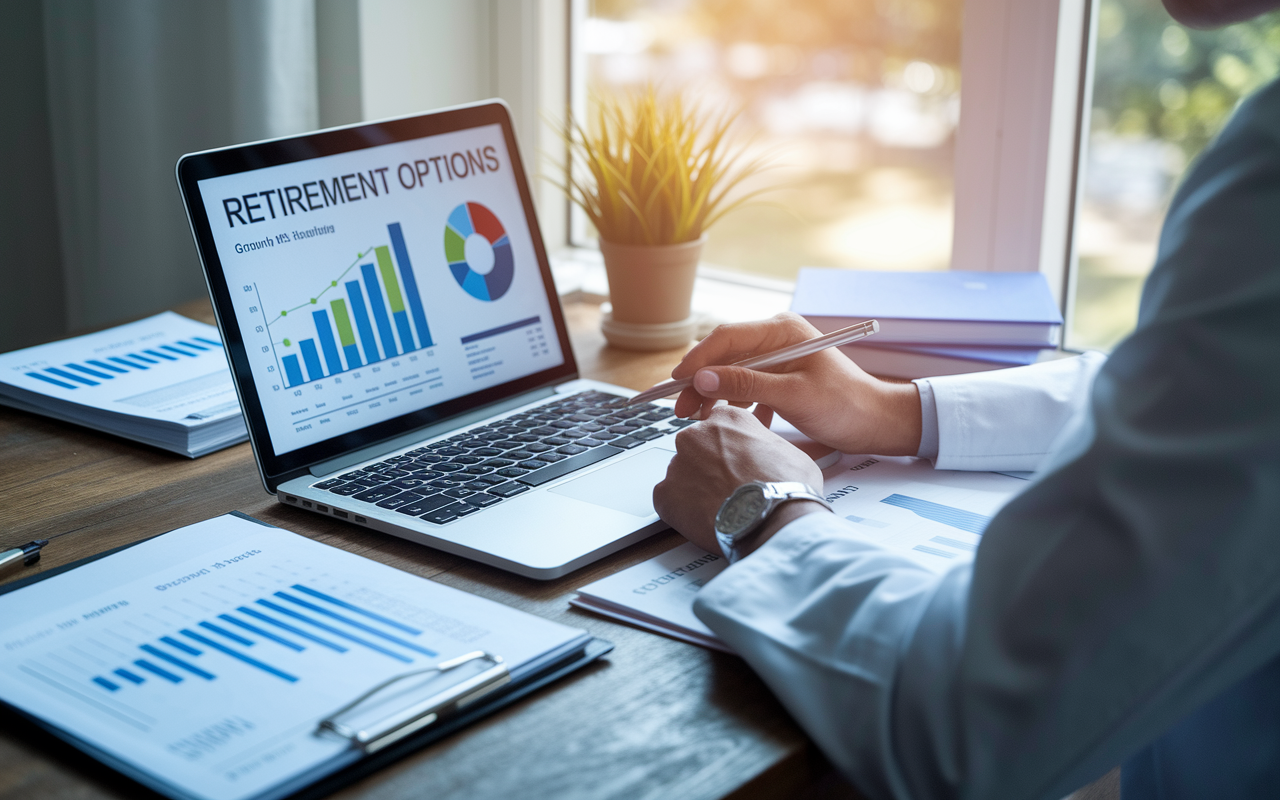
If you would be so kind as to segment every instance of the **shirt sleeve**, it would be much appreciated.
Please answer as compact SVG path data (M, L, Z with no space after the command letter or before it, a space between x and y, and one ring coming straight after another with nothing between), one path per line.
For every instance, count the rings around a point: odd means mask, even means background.
M1028 488L1000 511L987 528L973 562L937 576L859 536L852 525L829 514L804 515L708 584L694 601L696 614L750 663L829 757L871 798L1060 798L1118 764L1175 722L1280 656L1280 371L1276 367L1280 344L1280 225L1280 89L1275 83L1245 104L1192 171L1173 202L1135 332L1106 360L1084 357L1036 374L1070 395L1087 369L1095 374L1079 414L1053 418L1038 439L1008 437L993 397L1012 404L1030 399L1015 369L981 380L931 379L939 421L939 465L1040 467ZM1072 402L1052 401L1033 413L1058 411ZM1019 420L1034 411L1006 408Z

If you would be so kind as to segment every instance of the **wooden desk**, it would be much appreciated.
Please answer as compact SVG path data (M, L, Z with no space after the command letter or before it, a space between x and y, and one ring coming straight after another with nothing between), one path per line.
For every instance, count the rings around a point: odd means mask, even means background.
M755 675L738 659L610 622L567 605L575 588L669 549L684 540L668 531L558 581L535 581L280 504L263 491L247 443L191 460L45 418L0 407L0 549L71 530L47 548L38 568L46 569L216 515L235 510L396 567L576 627L617 643L607 659L334 795L339 798L557 798L724 798L855 797ZM51 741L20 739L7 730L0 733L0 797L18 800L130 798L138 787ZM598 330L599 306L579 302L565 306L583 375L640 390L665 377L682 353L631 354L607 347ZM192 303L178 311L212 323L208 303ZM8 580L35 573L30 568L3 576Z

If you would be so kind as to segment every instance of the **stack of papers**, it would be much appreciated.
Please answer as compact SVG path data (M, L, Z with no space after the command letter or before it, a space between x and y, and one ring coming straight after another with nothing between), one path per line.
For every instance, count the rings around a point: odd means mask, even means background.
M972 560L990 518L1028 484L1026 475L935 470L928 462L920 459L845 455L837 466L826 470L823 491L837 515L850 522L847 535L875 543L937 574ZM731 652L723 642L693 614L692 605L698 590L728 566L722 555L708 553L690 542L655 558L579 589L571 605L700 646Z
M1062 318L1046 281L1040 273L946 272L882 272L805 268L798 277L792 308L825 333L869 319L878 319L881 331L874 337L841 349L868 372L888 377L911 378L981 371L1035 363L1043 350L1058 346Z
M247 433L219 335L214 327L167 311L154 317L91 334L0 355L0 403L120 436L194 458L247 439Z

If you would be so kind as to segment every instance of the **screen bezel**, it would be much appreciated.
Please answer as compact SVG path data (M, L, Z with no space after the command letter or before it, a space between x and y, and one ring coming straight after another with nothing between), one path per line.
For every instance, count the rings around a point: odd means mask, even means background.
M339 128L291 137L185 155L176 164L177 177L257 462L267 490L273 493L279 484L306 473L312 465L330 460L523 393L578 377L578 371L507 106L499 99L435 112ZM198 181L494 124L501 127L564 361L558 366L396 417L282 454L276 454L245 349L244 339L232 303L232 296L218 255Z

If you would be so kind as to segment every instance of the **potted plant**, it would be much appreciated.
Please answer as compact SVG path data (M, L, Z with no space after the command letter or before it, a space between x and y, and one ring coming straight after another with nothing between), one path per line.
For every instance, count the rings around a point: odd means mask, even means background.
M727 137L737 113L711 113L696 105L686 105L678 94L660 97L653 85L631 95L603 95L597 99L594 123L589 128L571 118L564 131L573 164L563 188L596 228L609 282L612 309L602 320L602 331L611 344L632 349L656 350L686 345L693 337L697 323L690 310L696 268L709 226L759 192L751 192L730 200L729 195L743 180L765 166L761 158L743 162L744 148L731 146Z

